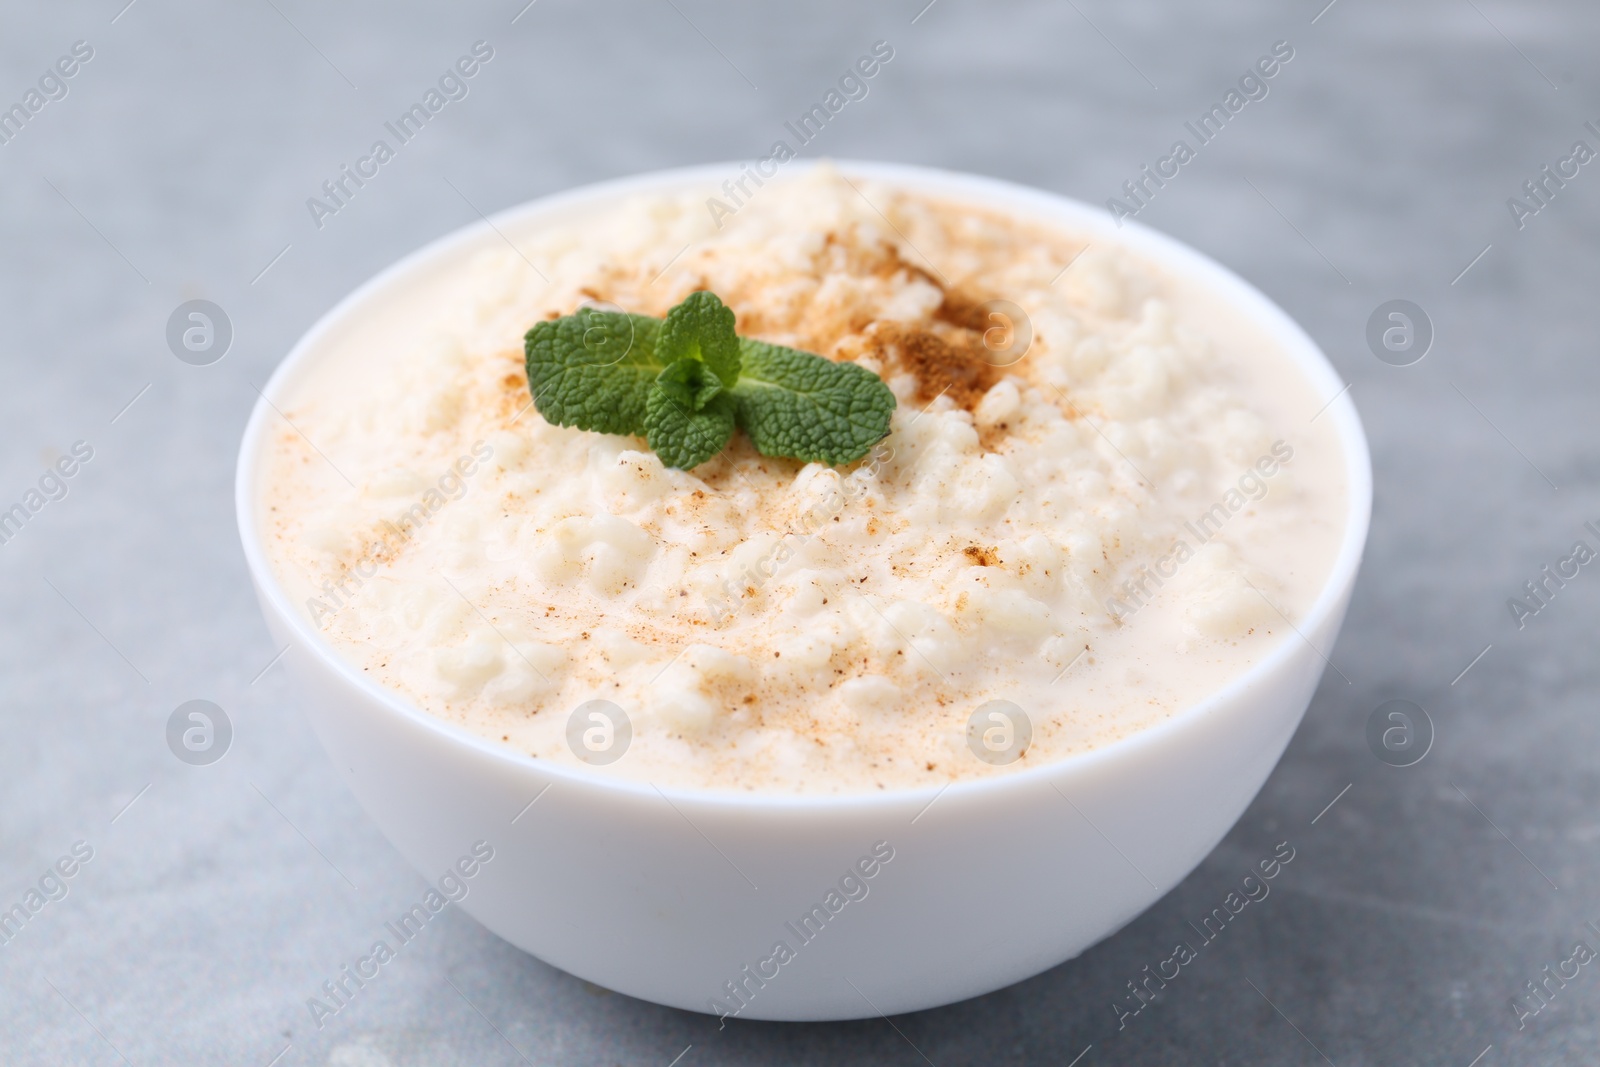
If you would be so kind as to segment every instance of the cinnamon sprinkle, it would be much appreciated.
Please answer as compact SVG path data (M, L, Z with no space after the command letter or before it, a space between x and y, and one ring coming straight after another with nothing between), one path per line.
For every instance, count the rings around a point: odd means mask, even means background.
M971 412L999 378L998 369L986 361L981 334L965 329L948 329L944 331L902 323L879 321L868 331L868 339L884 362L914 375L917 380L916 402L926 405L943 393L958 406Z

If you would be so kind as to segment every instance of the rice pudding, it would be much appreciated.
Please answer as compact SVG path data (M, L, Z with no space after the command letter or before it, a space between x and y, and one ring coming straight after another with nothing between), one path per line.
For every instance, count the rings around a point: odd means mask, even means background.
M567 733L573 709L599 699L624 710L632 733L625 754L591 772L686 787L812 794L903 788L1008 772L1102 745L1183 710L1285 642L1326 581L1342 537L1346 493L1337 436L1309 382L1245 316L1197 285L1121 248L996 208L840 174L825 164L769 181L730 217L706 209L714 188L625 196L519 229L389 299L382 311L336 334L286 397L258 479L263 540L278 579L341 657L427 712L541 760L581 765ZM697 290L712 290L735 312L738 334L858 364L883 378L897 399L888 434L865 458L841 468L761 456L739 432L716 457L689 470L669 469L640 439L551 426L531 404L522 341L530 326L597 303L657 317ZM974 711L993 705L1022 710L1028 743L1007 760L983 759L971 742Z

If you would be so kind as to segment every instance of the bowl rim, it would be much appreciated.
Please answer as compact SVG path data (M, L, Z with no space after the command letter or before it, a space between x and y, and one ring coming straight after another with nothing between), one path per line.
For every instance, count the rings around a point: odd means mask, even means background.
M244 430L235 471L235 513L246 564L264 605L339 678L388 711L433 734L443 744L461 745L509 769L612 794L712 807L795 812L902 808L951 794L951 800L1024 789L1063 773L1088 773L1162 745L1175 734L1212 715L1282 667L1304 642L1329 666L1332 661L1304 635L1319 630L1353 588L1369 531L1372 499L1371 458L1362 425L1348 387L1317 343L1282 308L1235 272L1188 245L1133 220L1114 220L1108 211L1076 199L1002 179L924 166L841 159L797 160L786 168L787 176L829 165L844 174L1023 214L1035 213L1073 232L1114 241L1177 276L1204 281L1242 316L1277 342L1319 395L1335 394L1317 417L1331 417L1340 445L1346 483L1346 507L1341 545L1316 597L1297 624L1250 667L1200 699L1162 719L1108 743L1006 774L915 787L825 794L783 794L715 787L658 786L647 781L602 775L529 756L433 715L353 667L293 607L266 557L255 507L257 476L275 400L352 313L390 287L427 272L436 260L478 245L507 241L501 231L537 217L617 200L630 194L704 185L740 173L740 162L702 164L654 171L592 183L525 201L456 229L423 245L368 279L323 313L281 360L255 402Z

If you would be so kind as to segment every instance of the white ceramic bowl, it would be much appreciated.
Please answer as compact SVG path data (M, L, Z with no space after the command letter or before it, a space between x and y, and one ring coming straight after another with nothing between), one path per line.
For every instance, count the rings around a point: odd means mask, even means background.
M258 470L275 414L259 402L243 435L235 500L244 551L269 628L288 649L284 662L304 695L304 707L341 776L385 834L416 869L436 878L482 838L496 851L459 906L505 940L578 977L650 1001L702 1012L739 1007L730 990L742 989L744 1019L840 1020L928 1008L992 991L1055 966L1120 928L1184 878L1232 827L1274 767L1309 703L1343 619L1367 535L1371 494L1370 460L1354 405L1344 393L1326 411L1342 444L1348 503L1342 546L1320 593L1297 627L1254 667L1188 710L1114 744L1027 771L947 786L845 797L796 797L653 788L531 759L428 715L340 659L279 587L263 549L256 510ZM911 167L840 162L840 170L1035 214L1102 242L1122 244L1240 309L1277 343L1324 397L1338 394L1343 385L1311 338L1254 287L1188 247L1133 223L1117 228L1102 209L996 180ZM265 397L283 399L347 324L423 275L503 240L482 222L447 236L396 264L346 298L305 335L271 379ZM541 199L496 216L502 231L629 193L721 180L739 169L731 163L651 174ZM893 856L847 897L826 895L875 846ZM814 918L799 938L800 919L821 904L824 921ZM774 958L780 940L794 958Z

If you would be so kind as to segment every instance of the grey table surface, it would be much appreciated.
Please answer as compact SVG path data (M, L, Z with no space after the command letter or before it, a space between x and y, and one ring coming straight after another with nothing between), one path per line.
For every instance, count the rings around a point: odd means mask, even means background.
M1600 585L1585 569L1519 628L1506 603L1600 521L1594 282L1600 175L1584 166L1519 226L1506 201L1600 125L1600 8L1572 0L1309 0L825 3L720 5L712 0L499 0L448 5L98 0L6 6L0 41L0 105L20 100L78 40L94 54L0 151L0 508L22 500L49 464L80 440L94 455L0 552L0 903L19 902L78 841L92 857L0 952L0 1060L7 1064L605 1064L834 1063L1575 1064L1600 1060L1600 966L1559 984L1546 978L1600 922L1600 808L1593 644ZM367 820L318 747L256 611L233 524L232 463L256 389L302 331L342 295L400 255L491 210L591 181L685 163L754 158L874 40L893 45L895 60L808 151L979 171L1103 203L1278 40L1290 41L1295 59L1138 217L1231 265L1304 323L1349 383L1374 447L1377 499L1367 559L1333 664L1285 758L1237 827L1190 877L1120 933L1048 973L974 1001L894 1019L822 1025L736 1023L656 1007L585 984L513 949L453 909L349 1008L319 1031L304 1001L371 931L371 915L411 901L422 884ZM478 39L496 52L456 102L335 217L315 226L305 200ZM1273 890L1122 1030L1111 1005L1255 860L1286 839L1298 853ZM206 768L175 760L163 732L174 707L196 697L223 705L236 729L228 757ZM1403 769L1376 760L1364 737L1369 714L1389 698L1427 708L1436 736L1426 760ZM194 297L222 305L236 335L225 359L206 367L179 362L164 340L168 315ZM1368 316L1392 297L1419 303L1436 331L1428 357L1404 368L1379 361L1365 340Z

